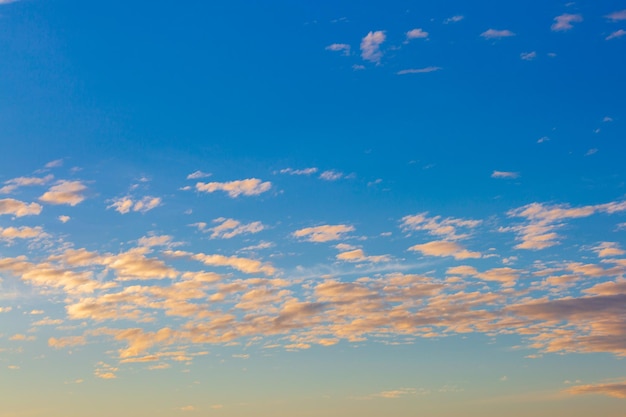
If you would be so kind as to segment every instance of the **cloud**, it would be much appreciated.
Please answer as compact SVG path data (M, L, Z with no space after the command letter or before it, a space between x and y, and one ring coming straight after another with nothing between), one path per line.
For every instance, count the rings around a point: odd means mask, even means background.
M45 168L55 168L63 166L63 159L58 159L49 162L45 164ZM9 1L7 2L12 2L14 0L8 0ZM0 0L1 1L7 1L7 0Z
M199 170L196 171L192 173L187 176L187 179L197 179L209 177L213 174L209 173L206 173Z
M213 220L214 223L220 223L216 226L202 231L211 232L211 237L212 239L216 238L229 239L241 234L250 234L257 233L265 229L265 226L259 221L252 222L247 224L243 224L236 220L224 217Z
M626 8L625 10L617 11L605 16L606 18L611 20L613 21L617 21L626 20Z
M8 194L13 192L21 187L32 186L37 186L44 185L53 179L53 175L49 175L43 178L33 177L21 177L12 179L4 182L5 186L0 189L0 194Z
M181 411L187 412L192 411L196 411L196 409L195 407L191 405L187 405L180 408Z
M334 44L328 45L325 49L330 51L341 52L342 52L342 55L346 56L350 55L351 46L347 44L335 43Z
M442 70L442 68L440 67L434 66L430 66L428 67L416 69L409 69L401 70L396 73L398 75L414 74L427 73L434 72Z
M87 188L84 184L79 181L67 181L63 180L58 182L39 198L39 200L50 204L58 205L65 204L73 206L77 205L85 199L83 193Z
M335 181L340 179L345 175L341 172L340 172L332 170L328 170L323 172L322 172L319 177L321 179L328 181Z
M492 175L491 173L491 178L502 179L515 179L520 177L520 174L517 172L497 171L493 171Z
M566 13L561 15L554 18L555 22L551 27L551 31L564 31L572 29L573 27L572 23L582 22L584 20L580 14L570 14Z
M0 240L4 240L11 241L14 239L36 239L49 236L39 227L25 227L12 227L4 228L0 227Z
M325 225L300 229L294 232L293 235L298 238L303 238L310 242L324 242L342 239L346 233L351 232L355 230L353 226L342 224L337 225Z
M456 15L445 19L443 22L444 24L455 23L459 22L464 19L464 16L460 15Z
M425 31L420 28L416 28L406 32L406 37L407 41L410 40L414 39L427 38L429 34Z
M432 256L440 256L438 257L452 256L457 259L480 258L482 255L478 252L472 252L467 250L455 242L445 241L432 241L427 243L415 245L408 249L412 251L418 251L425 255Z
M258 195L269 190L272 186L271 182L263 182L259 179L253 178L233 181L229 182L212 182L208 183L198 182L195 187L198 191L210 193L221 190L227 193L231 198L235 198L241 195L248 196Z
M592 384L575 386L567 389L564 392L574 395L593 394L599 394L617 398L626 398L626 381L621 382L598 384Z
M380 45L386 40L386 36L384 31L370 31L362 40L360 46L361 52L361 56L364 60L379 64L383 54L380 49Z
M71 218L69 216L65 215L60 215L59 217L58 215L58 220L62 222L63 223L67 223Z
M594 148L590 149L586 152L584 156L590 156L598 152L598 149L597 148Z
M537 53L534 51L530 52L525 52L520 54L520 58L523 60L529 61L533 60L537 57Z
M253 259L213 254L206 254L200 253L196 254L180 251L166 251L165 254L174 257L184 257L196 260L210 266L227 266L245 273L250 274L263 273L266 275L272 275L276 273L276 269L269 263L264 263L260 261Z
M620 29L618 30L613 32L608 36L604 39L609 40L619 38L620 38L625 35L626 35L626 30Z
M7 214L15 215L17 217L21 217L29 215L40 215L42 208L42 206L36 203L32 203L28 204L21 201L8 198L10 199L0 199L0 215Z
M133 200L131 197L127 196L113 200L113 203L106 208L114 208L118 212L122 214L126 214L132 211L137 212L145 213L161 205L162 200L158 197L146 196L139 200Z
M516 34L509 30L503 30L489 29L479 35L482 37L486 39L496 39L515 36L515 35Z
M384 262L388 262L392 259L388 255L368 256L365 255L362 249L357 249L341 253L335 256L339 260L350 262L371 262L375 263Z
M428 212L406 216L402 218L400 226L404 232L419 231L425 231L429 234L435 236L442 236L449 240L459 240L468 237L469 233L457 234L458 228L471 229L475 228L481 224L481 220L468 220L449 217L450 218L443 218L440 216L428 217Z
M279 171L281 174L298 175L311 175L317 172L318 172L318 168L314 167L310 167L312 168L298 169L286 168Z
M607 257L620 256L626 254L626 251L622 250L617 242L603 242L593 250L598 254L598 256L602 258Z

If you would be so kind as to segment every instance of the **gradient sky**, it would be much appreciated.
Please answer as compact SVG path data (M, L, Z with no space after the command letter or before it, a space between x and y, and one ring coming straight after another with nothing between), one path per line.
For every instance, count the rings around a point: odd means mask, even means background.
M154 1L0 0L0 417L299 416L475 416L625 417L626 404L626 81L626 2L622 1L332 1L191 1L180 3Z

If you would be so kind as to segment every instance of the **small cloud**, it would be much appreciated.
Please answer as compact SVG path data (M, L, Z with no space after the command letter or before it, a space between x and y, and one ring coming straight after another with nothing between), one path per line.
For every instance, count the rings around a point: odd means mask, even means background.
M566 392L573 395L592 394L599 394L617 398L626 399L626 380L621 382L600 384L592 384L575 386L570 388L565 391Z
M192 411L194 411L197 409L194 406L190 405L179 408L182 411L188 412Z
M0 307L0 313L6 313L11 311L12 309L12 307Z
M520 177L520 174L517 172L496 171L493 171L492 175L491 173L491 178L502 179L515 179Z
M496 39L515 36L515 35L516 34L509 30L504 30L488 29L487 31L483 32L480 36L486 39Z
M407 69L399 71L395 74L400 75L413 74L426 73L435 72L443 69L440 67L434 66L430 66L428 67L417 69Z
M336 43L329 45L324 49L331 51L337 52L341 52L343 56L349 56L351 48L350 45L346 44L339 43Z
M386 36L384 31L370 31L362 40L360 46L362 59L378 64L381 59L383 54L380 49L380 45L386 40Z
M585 156L589 156L593 155L598 152L598 149L596 148L591 148L593 149L589 149L585 154Z
M622 29L620 29L618 30L613 32L608 36L604 39L609 40L619 38L620 38L625 35L626 35L626 31Z
M410 40L414 39L427 38L429 34L429 33L420 28L416 28L406 32L406 37L407 41Z
M520 54L520 58L523 60L529 61L533 60L537 57L537 53L534 51L530 52L525 52Z
M546 136L544 136L537 140L537 143L542 143L546 142L550 140L550 138Z
M223 191L227 193L229 197L234 198L241 196L239 195L250 196L258 195L260 194L269 191L272 185L271 182L263 182L259 179L255 178L251 178L247 179L227 182L211 182L207 183L199 182L195 185L197 190L203 192L212 193L216 191Z
M49 162L45 164L45 168L54 168L61 167L63 164L63 159L58 159ZM2 2L6 3L8 2L12 2L12 0L0 0L0 4L2 4Z
M86 198L83 193L87 188L84 184L79 181L68 181L62 180L52 187L38 199L49 204L59 205L63 204L73 206L77 205Z
M500 381L504 382L508 381L508 377L506 376L502 376L500 379Z
M159 197L146 196L139 200L133 200L131 197L128 196L115 199L111 205L107 206L107 208L113 208L121 214L126 214L130 212L136 212L145 213L161 205L162 201Z
M314 167L310 167L312 168L298 169L287 168L279 170L279 173L283 174L296 175L311 175L317 172L318 168Z
M304 239L311 242L324 242L341 239L347 233L355 230L353 226L341 224L337 225L325 225L300 229L293 233L293 236Z
M42 206L36 203L32 203L28 204L21 201L8 198L10 199L0 199L0 215L5 214L10 214L19 217L30 215L39 215L42 210Z
M198 170L190 174L185 178L190 179L197 179L209 177L213 174L209 173L206 173L202 171Z
M606 18L615 22L616 21L626 20L626 8L625 10L617 11L605 16Z
M69 216L65 215L62 215L58 217L59 218L57 219L63 223L67 223L71 218Z
M353 70L356 71L364 70L366 67L363 65L358 64L354 64L352 67Z
M547 56L553 58L557 56L557 54L553 52L549 52L551 53L547 53Z
M566 13L561 15L554 18L555 22L551 27L551 31L564 31L572 29L573 27L572 23L582 22L584 20L580 14L570 14Z
M10 370L19 370L20 368L19 366L15 365L9 365L6 367ZM2 4L1 2L0 4Z
M419 251L424 255L431 256L444 257L451 256L458 260L473 258L480 258L483 256L478 252L471 252L455 242L445 241L433 241L427 243L415 245L409 248L410 251Z
M604 117L602 121L605 122L612 122L613 120L613 118L607 116L605 117Z
M319 177L321 179L328 181L335 181L340 179L345 175L341 172L340 172L332 170L328 170L323 172L322 172Z
M443 22L445 24L455 23L459 22L464 19L464 16L460 15L456 15L445 19Z

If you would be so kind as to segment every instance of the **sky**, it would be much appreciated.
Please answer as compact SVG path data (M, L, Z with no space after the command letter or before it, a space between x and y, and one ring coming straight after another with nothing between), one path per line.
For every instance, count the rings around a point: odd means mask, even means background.
M152 1L0 0L0 417L157 416L363 416L625 416L626 402L626 78L626 2L622 1L347 1Z

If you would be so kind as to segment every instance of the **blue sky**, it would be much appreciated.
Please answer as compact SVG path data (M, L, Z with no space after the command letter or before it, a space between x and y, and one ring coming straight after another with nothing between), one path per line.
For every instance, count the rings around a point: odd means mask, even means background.
M42 0L0 1L0 391L9 393L0 406L0 417L106 415L342 416L347 415L517 415L622 416L626 387L623 358L626 354L626 243L624 62L626 35L626 2L495 2L273 2L89 2Z

